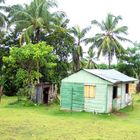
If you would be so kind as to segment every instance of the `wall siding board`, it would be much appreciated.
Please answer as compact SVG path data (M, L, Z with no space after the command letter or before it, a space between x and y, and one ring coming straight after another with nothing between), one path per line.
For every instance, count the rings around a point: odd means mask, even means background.
M63 82L61 86L60 92L61 94L60 93L61 102L60 100L61 109L66 109L76 111L82 111L84 108L84 84L80 83L73 83Z
M106 113L106 97L107 93L106 88L107 90L107 85L103 85L105 84L101 85L97 85L95 88L95 98L85 98L85 103L84 107L85 111L90 112L105 113Z
M71 75L72 76L67 77L62 80L62 83L83 83L89 85L97 85L98 83L98 85L102 84L100 85L113 84L109 82L100 78L89 73L83 70L82 70L76 73Z

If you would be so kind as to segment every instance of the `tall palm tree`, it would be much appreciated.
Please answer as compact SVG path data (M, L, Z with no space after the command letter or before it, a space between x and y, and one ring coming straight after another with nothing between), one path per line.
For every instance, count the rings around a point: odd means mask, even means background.
M21 39L21 43L23 38L28 44L32 38L32 42L39 42L41 34L41 32L50 32L51 26L52 26L51 23L53 16L54 15L50 13L50 8L57 6L58 5L54 2L56 1L46 0L34 0L29 4L31 5L25 5L25 7L22 7L21 10L15 10L14 15L11 20L16 26L16 28L17 28L22 31Z
M77 25L78 26L72 27L72 29L70 31L74 37L75 39L75 43L73 49L72 55L73 63L73 71L77 71L80 70L81 66L80 64L80 60L83 56L83 50L81 44L82 43L84 43L86 39L85 36L90 29L90 27L85 28L83 29L79 29L81 28Z
M96 56L95 51L94 53L92 48L89 48L88 53L88 55L86 59L87 62L86 67L88 69L95 69L99 67L97 65L94 61L96 58L95 54Z
M6 26L7 17L5 16L3 12L0 12L0 28L2 28ZM6 8L5 6L0 5L0 11L3 10L7 9ZM5 1L4 0L0 0L0 3L3 3L4 5Z
M98 33L92 38L88 39L88 42L93 42L92 47L97 47L98 49L98 57L102 54L103 56L107 56L108 57L109 69L111 65L111 63L113 56L119 57L120 53L123 53L124 51L124 49L120 42L121 41L127 41L132 42L121 35L125 35L129 34L127 32L128 28L127 26L123 26L119 27L118 26L119 21L123 19L122 18L121 16L115 16L111 14L108 14L105 20L101 22L101 23L96 20L94 20L90 23L97 25L100 28L101 32L102 33Z

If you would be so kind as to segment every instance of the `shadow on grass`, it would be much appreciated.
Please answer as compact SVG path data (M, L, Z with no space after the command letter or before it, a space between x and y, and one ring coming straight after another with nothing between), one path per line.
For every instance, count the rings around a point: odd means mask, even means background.
M128 117L130 112L133 112L134 109L132 105L128 106L124 108L117 111L112 112L113 115L117 117L121 118L124 117L122 118L127 118Z

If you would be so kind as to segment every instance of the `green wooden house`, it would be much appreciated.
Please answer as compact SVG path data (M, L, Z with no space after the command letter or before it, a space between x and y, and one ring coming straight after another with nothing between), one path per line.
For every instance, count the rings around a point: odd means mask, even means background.
M130 77L127 76L113 69L106 70L96 69L83 69L78 72L71 75L63 79L61 84L60 99L60 105L62 110L84 111L88 112L103 113L108 113L113 111L114 110L118 110L125 107L130 104L131 104L132 99L131 98L131 93L136 91L135 90L134 81L138 80L137 79Z

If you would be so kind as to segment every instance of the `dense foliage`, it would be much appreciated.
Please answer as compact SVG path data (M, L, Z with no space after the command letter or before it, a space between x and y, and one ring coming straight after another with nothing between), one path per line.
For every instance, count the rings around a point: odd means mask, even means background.
M18 89L19 88L22 86L24 87L30 85L33 87L36 83L40 83L40 80L39 80L43 75L44 74L40 72L40 68L43 67L47 68L51 68L55 66L54 60L56 59L56 56L52 54L53 48L45 44L45 42L41 42L37 44L30 44L23 46L19 48L15 47L12 47L10 51L10 55L6 57L3 57L3 61L5 65L5 69L9 68L14 69L12 68L16 69L15 76L15 81L14 79L15 85Z
M131 41L121 35L127 35L128 30L127 26L118 26L118 23L122 20L122 16L115 16L111 14L108 14L105 20L100 23L94 19L91 24L97 25L101 30L100 34L95 32L95 35L87 38L87 35L91 28L92 27L80 28L78 25L73 27L69 28L69 21L70 21L67 17L65 12L61 11L55 11L58 5L55 1L51 0L32 0L30 4L24 5L13 5L10 7L5 6L3 0L1 0L0 3L3 6L0 6L0 85L1 93L3 92L7 95L14 95L22 92L23 94L27 91L22 89L31 86L29 85L35 86L36 83L43 82L49 82L57 84L59 89L62 79L70 74L83 68L94 69L92 68L108 69L108 64L97 64L96 62L100 55L103 54L103 57L108 57L109 65L109 68L113 68L118 70L128 75L140 78L140 70L139 51L140 47L139 43L135 43L133 48L131 47L125 50L120 41ZM117 57L118 63L115 65L110 65L113 57ZM88 48L84 47L88 43L92 46Z

